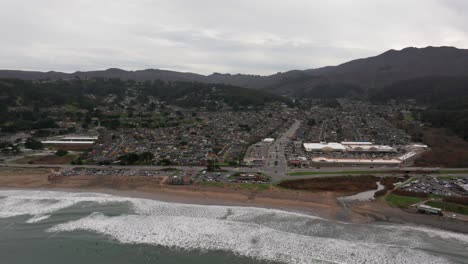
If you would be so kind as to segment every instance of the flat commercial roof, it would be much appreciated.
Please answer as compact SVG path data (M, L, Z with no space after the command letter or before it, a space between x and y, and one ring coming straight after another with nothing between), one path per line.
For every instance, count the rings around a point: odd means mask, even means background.
M325 143L304 143L303 145L306 151L343 151L356 152L360 151L371 152L394 152L395 150L393 147L385 145L375 145L370 142L345 142L339 143L333 142Z
M344 141L342 142L341 143L341 144L346 145L371 145L374 143L370 142L356 142L348 141Z
M91 141L96 140L99 138L96 136L71 136L69 137L65 137L61 140L78 140L83 141L83 140L87 141Z
M406 153L399 157L397 157L401 160L406 160L418 154L418 153L414 151L409 151L411 152Z
M312 158L313 163L314 162L321 163L331 163L352 164L389 164L396 165L401 164L401 160L395 159L334 159L322 157L318 157L316 158Z
M371 151L378 152L391 152L395 151L395 149L389 146L385 145L357 145L351 144L346 146L348 151L364 151L373 152Z
M52 141L41 141L42 144L71 144L69 145L78 144L82 144L84 145L89 144L91 145L95 143L94 141L70 141L54 140L56 141L50 140Z
M338 143L332 143L334 142L330 143L304 143L303 145L306 151L345 151L346 149L342 144Z
M422 148L428 148L428 146L423 144L412 144L411 147Z

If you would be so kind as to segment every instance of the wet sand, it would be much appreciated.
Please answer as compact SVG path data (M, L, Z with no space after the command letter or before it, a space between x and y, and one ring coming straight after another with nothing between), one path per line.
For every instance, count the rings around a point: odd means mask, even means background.
M457 232L468 233L468 223L459 220L442 217L417 214L388 206L385 202L378 201L343 203L336 199L344 195L342 193L326 192L293 191L275 188L264 191L251 191L234 187L221 187L194 185L186 186L175 186L163 184L165 177L126 176L74 176L54 178L49 177L53 171L49 169L15 168L0 168L0 189L38 189L80 192L80 191L105 193L113 195L152 199L169 202L214 205L248 206L278 209L304 213L328 219L346 222L359 223L394 223L424 225Z

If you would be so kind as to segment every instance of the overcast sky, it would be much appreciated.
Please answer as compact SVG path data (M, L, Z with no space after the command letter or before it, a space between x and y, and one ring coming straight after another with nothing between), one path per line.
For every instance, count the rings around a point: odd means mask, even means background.
M130 70L157 68L208 74L213 72L267 74L294 69L306 69L338 64L357 58L373 56L390 49L399 49L409 46L423 47L445 45L468 49L468 1L463 0L233 0L5 0L0 0L0 69L53 70L70 72L78 70L94 70L115 67Z

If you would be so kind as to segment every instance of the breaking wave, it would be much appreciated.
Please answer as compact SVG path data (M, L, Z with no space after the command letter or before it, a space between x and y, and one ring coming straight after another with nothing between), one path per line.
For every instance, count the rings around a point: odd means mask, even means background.
M40 222L49 218L50 218L51 215L36 215L26 221L26 223L27 223L31 224Z
M170 203L144 199L129 198L95 193L75 193L44 191L0 191L0 196L6 197L0 200L0 217L10 217L22 215L33 215L26 223L33 223L42 221L61 210L85 202L89 202L104 205L114 203L126 203L131 205L132 213L111 216L100 212L90 212L83 218L58 224L47 230L49 232L68 232L80 230L96 232L113 238L122 243L158 245L177 249L210 251L215 250L227 251L257 259L293 263L451 263L447 260L430 252L437 250L437 244L433 244L428 237L463 248L467 247L468 239L467 235L421 227L399 226L364 225L341 223L307 215L277 210L245 207L211 206Z

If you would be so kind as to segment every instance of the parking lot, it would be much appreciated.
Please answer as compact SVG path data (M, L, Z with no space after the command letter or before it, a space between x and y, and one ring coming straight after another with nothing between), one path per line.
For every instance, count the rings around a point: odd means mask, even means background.
M421 177L401 187L402 190L413 192L430 194L434 195L449 196L468 196L468 177Z

